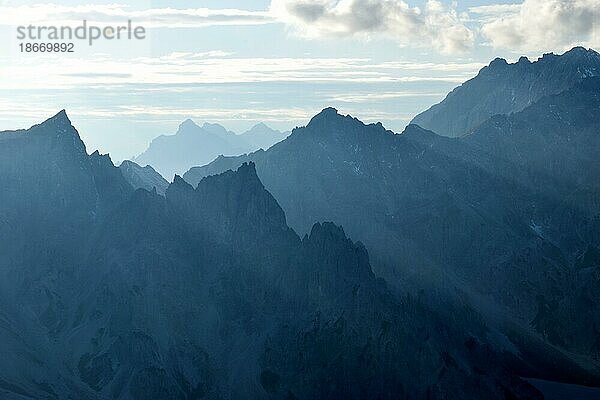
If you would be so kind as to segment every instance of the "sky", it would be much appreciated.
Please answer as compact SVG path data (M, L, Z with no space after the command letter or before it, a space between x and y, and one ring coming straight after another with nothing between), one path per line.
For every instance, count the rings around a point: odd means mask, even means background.
M118 0L62 1L0 0L0 130L27 128L65 109L91 152L97 149L118 161L140 154L155 136L174 133L181 122L190 117L198 123L215 122L240 133L261 121L281 131L301 126L322 109L330 106L367 122L382 122L387 128L400 133L415 115L442 100L449 91L471 77L497 56L515 62L522 54L533 60L548 52L561 53L576 45L598 49L600 45L600 0L471 0L459 1L425 0L236 0L177 1ZM74 44L74 53L29 53L20 51L20 45L38 41L18 39L18 26L80 26L83 20L101 28L126 25L128 20L145 29L145 39L98 39L90 46L87 40L64 40Z

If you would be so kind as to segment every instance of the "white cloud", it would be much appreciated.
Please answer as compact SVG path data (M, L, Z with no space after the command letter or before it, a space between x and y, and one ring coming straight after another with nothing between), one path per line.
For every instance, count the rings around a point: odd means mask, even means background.
M3 89L23 90L40 88L55 89L90 87L97 85L142 85L148 88L160 88L162 84L174 87L205 84L277 82L313 82L382 83L409 82L462 82L474 74L481 65L474 63L455 63L445 64L402 62L377 62L362 58L305 58L301 57L273 58L241 58L219 50L201 53L173 53L158 57L144 57L119 59L98 55L82 58L65 59L58 55L43 54L44 74L39 74L40 59L21 59L8 63L0 63L0 83Z
M278 22L292 26L294 30L307 37L318 38L326 36L340 37L357 35L369 38L379 36L391 38L402 46L429 47L441 52L450 53L466 51L474 44L474 33L464 24L463 17L451 6L446 6L438 0L428 0L423 8L411 6L401 0L272 0L269 10L255 11L239 9L224 9L190 8L185 9L165 8L136 9L122 4L93 4L70 6L47 3L18 6L0 6L0 25L40 25L64 25L75 26L86 20L99 26L122 24L130 19L136 24L151 28L156 27L179 28L183 27L192 28L220 25L260 25Z
M482 15L481 35L494 47L537 52L555 50L564 50L575 45L582 45L593 47L600 45L600 0L526 0L522 3L517 5L499 5L473 8L470 12Z
M423 8L413 7L401 0L272 0L270 9L272 14L280 21L293 27L294 31L308 38L357 36L369 38L381 36L389 38L404 46L428 47L444 53L464 52L472 47L474 40L474 34L464 23L463 18L453 6L446 6L438 0L428 0Z
M71 25L80 24L84 20L100 25L107 24L121 24L130 19L138 25L143 25L147 27L197 27L221 25L257 25L275 22L267 11L253 11L234 9L223 9L191 8L187 9L159 8L140 10L133 9L127 5L115 4L93 4L73 6L67 6L49 3L18 6L0 6L0 25Z
M360 104L383 101L392 99L407 98L412 98L435 97L442 99L446 93L434 93L418 91L397 91L393 92L381 92L373 93L371 92L367 93L361 92L357 93L337 94L326 99L329 102L354 103Z
M122 4L91 4L71 6L48 3L25 5L0 5L0 25L10 26L25 25L47 26L80 25L82 20L98 25L122 25L130 18L136 26L141 25L147 28L195 28L220 25L260 25L276 23L285 24L295 33L310 39L353 37L368 39L383 38L391 39L401 46L432 49L442 53L454 54L467 51L477 43L488 44L496 48L530 52L557 51L576 45L595 47L600 46L600 0L525 0L518 4L503 3L472 7L462 14L457 11L456 2L448 0L426 0L421 8L400 0L271 0L269 8L264 10L189 8L153 8L141 9Z
M518 12L521 6L520 4L491 4L487 5L470 7L467 12L483 17L496 18Z

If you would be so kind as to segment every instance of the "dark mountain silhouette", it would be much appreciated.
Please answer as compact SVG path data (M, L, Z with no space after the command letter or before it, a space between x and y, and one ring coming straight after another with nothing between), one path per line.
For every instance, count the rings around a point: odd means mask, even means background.
M239 135L227 130L222 125L205 123L201 127L195 124L192 120L188 119L181 124L175 135L162 135L153 140L146 151L137 157L133 161L142 166L150 165L170 181L175 174L182 174L193 166L206 164L220 155L238 155L264 147L265 149L277 142L284 139L286 135L271 129L264 124L259 124L243 134Z
M537 399L542 395L511 371L509 360L487 343L492 334L476 313L448 304L444 310L432 310L421 298L396 294L373 274L365 247L348 239L342 229L330 222L314 224L302 239L287 226L285 214L273 196L264 188L252 163L242 164L237 170L202 179L195 188L177 176L162 196L154 191L133 190L107 155L89 154L64 112L29 130L0 133L0 231L3 241L0 245L0 297L3 301L0 340L9 349L0 361L0 392L4 398L111 399L345 398L444 398Z
M413 119L413 123L444 136L457 137L467 134L489 118L497 114L508 114L522 110L545 96L559 93L573 86L585 78L600 76L600 54L593 50L577 47L561 55L546 54L534 63L522 56L517 63L509 64L504 59L498 58L480 71L478 75L455 89L440 103L433 106Z
M255 161L259 176L286 212L290 225L299 232L308 232L313 221L330 220L342 224L351 238L366 243L376 272L402 289L434 288L450 298L466 294L475 308L490 316L488 324L499 327L520 350L549 369L547 356L569 359L598 375L597 351L600 332L595 312L598 298L593 293L598 284L584 281L594 274L594 262L578 273L575 260L598 246L600 235L596 155L600 141L598 104L599 78L590 78L561 94L544 98L521 112L509 116L493 117L470 135L460 139L445 138L411 124L400 136L387 131L379 124L365 125L351 116L341 116L333 109L324 110L305 127L294 130L290 137L268 150L239 157L220 157L207 166L192 169L183 177L194 186L203 176L236 167L241 162ZM569 375L568 368L556 373ZM580 296L573 295L580 290L586 294Z

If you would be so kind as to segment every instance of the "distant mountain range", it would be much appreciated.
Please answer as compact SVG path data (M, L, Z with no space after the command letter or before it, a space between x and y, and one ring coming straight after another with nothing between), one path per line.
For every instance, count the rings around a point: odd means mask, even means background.
M581 47L576 47L562 55L546 54L535 62L531 62L525 57L521 57L517 63L509 64L505 59L497 58L480 71L478 75L455 89L440 103L433 106L413 119L412 123L433 131L440 135L452 137L457 137L467 134L489 118L497 114L508 114L522 110L545 96L560 93L586 78L600 76L600 54L593 50L587 50Z
M261 148L266 149L285 138L288 133L283 133L272 129L262 123L256 125L245 133L239 135L227 130L219 124L206 124L199 126L189 119L181 124L175 135L162 135L153 140L147 150L133 160L141 166L151 165L168 180L172 180L174 174L182 174L191 167L208 163L220 155L238 155L257 150Z

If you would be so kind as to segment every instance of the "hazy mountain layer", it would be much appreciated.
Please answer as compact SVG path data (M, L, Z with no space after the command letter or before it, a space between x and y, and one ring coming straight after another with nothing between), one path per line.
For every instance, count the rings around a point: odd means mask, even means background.
M240 135L242 139L249 143L253 150L260 149L266 150L276 143L286 138L290 132L282 132L272 129L263 123L260 123Z
M142 166L150 165L162 174L166 179L171 180L175 174L182 174L193 166L206 164L213 160L220 155L239 155L262 148L266 149L275 143L284 139L287 135L271 129L264 124L259 124L241 135L237 135L218 124L210 124L206 123L200 127L191 120L187 120L180 125L176 135L160 136L153 140L146 151L134 159L136 163Z

